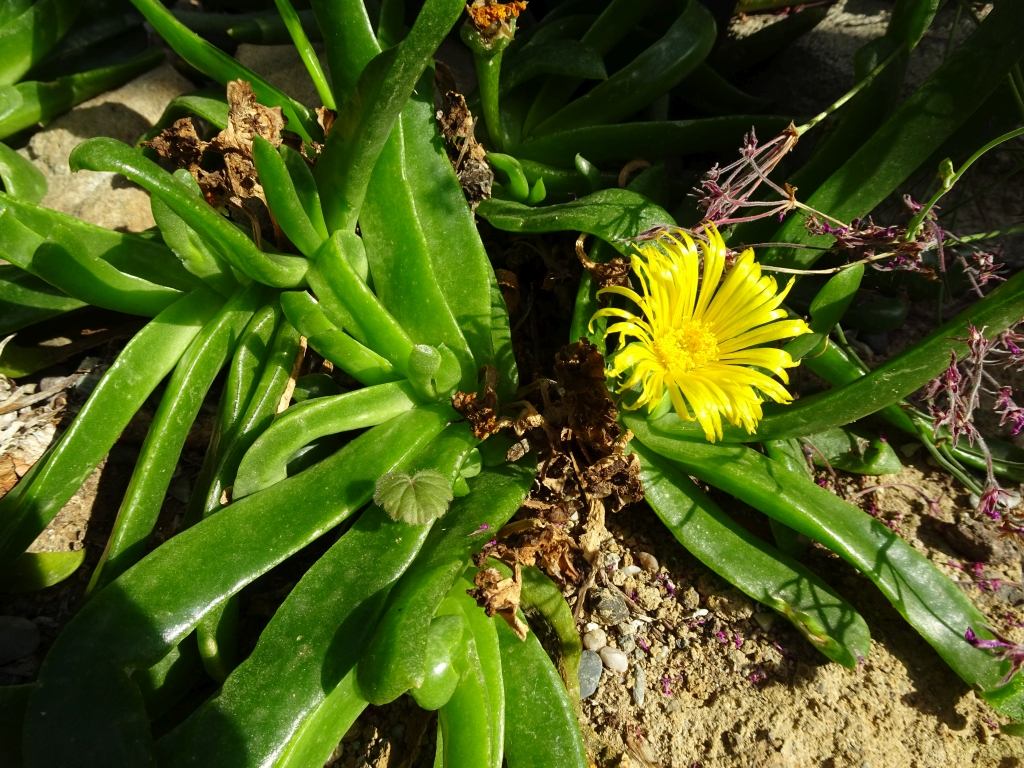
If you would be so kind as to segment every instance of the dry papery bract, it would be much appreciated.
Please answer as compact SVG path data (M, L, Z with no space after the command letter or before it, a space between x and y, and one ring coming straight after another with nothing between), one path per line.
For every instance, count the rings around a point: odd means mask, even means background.
M253 160L252 145L255 136L261 136L277 149L283 141L282 133L287 122L280 107L267 107L259 104L251 86L247 81L238 80L227 83L228 125L209 142L202 141L190 117L181 118L153 139L142 144L179 167L186 169L197 181L208 203L219 210L227 207L241 210L251 223L258 220L261 226L272 221ZM280 242L282 235L272 224L276 239Z
M600 546L610 535L604 525L606 512L615 512L643 498L637 456L624 452L631 433L624 432L616 419L617 411L604 384L604 358L594 344L583 339L562 349L556 358L556 381L539 380L519 390L519 400L499 408L492 381L485 382L484 395L457 393L452 404L472 424L477 436L485 438L503 429L512 431L517 439L506 459L515 462L534 449L538 457L538 474L528 498L514 517L482 551L477 564L483 568L490 557L514 567L520 564L538 567L565 590L579 586L591 572ZM499 410L507 411L518 409L517 417L499 416ZM511 585L504 585L502 595L509 596Z
M433 98L436 118L445 142L446 152L459 180L467 200L474 211L479 203L491 197L494 174L486 158L486 152L475 138L475 122L463 95L458 92L454 77L448 67L440 62L436 62Z

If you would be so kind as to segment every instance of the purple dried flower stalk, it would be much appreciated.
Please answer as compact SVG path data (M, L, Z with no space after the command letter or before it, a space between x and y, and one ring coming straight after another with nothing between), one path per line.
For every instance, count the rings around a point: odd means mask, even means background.
M1008 683L1024 665L1024 645L1016 644L991 627L985 626L984 629L996 639L988 640L979 638L971 627L968 627L965 633L965 640L973 647L989 651L998 660L1010 662L1010 669L999 684L1002 685Z
M745 136L740 151L740 158L724 168L719 168L717 164L704 175L700 189L695 190L698 203L705 211L704 218L719 227L750 221L774 215L781 217L786 213L796 208L795 189L787 185L783 189L769 179L769 175L783 158L797 143L799 136L792 123L787 129L764 145L759 145L754 128ZM770 202L753 201L749 199L762 183L771 188L782 199ZM768 209L752 215L733 217L734 213L741 209Z

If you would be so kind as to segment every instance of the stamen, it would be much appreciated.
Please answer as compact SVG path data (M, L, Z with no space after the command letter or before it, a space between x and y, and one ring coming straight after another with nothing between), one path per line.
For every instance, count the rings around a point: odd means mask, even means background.
M680 327L667 329L661 336L654 339L655 350L668 370L675 376L679 376L695 369L702 368L709 362L718 360L719 354L717 339L711 329L711 325L697 320L686 320Z

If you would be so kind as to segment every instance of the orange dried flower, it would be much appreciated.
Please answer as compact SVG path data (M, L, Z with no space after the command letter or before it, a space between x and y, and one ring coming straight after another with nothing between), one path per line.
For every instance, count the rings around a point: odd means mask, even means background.
M514 0L509 3L497 3L486 5L467 5L467 11L477 29L483 32L493 28L497 25L502 25L510 19L517 18L528 4L519 0Z

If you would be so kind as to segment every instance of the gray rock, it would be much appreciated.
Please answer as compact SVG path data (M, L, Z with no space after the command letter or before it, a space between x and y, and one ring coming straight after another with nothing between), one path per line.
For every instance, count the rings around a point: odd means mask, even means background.
M115 174L86 171L71 174L68 164L69 153L83 140L100 136L110 137L132 144L158 120L169 100L195 88L167 62L121 87L89 100L56 119L33 136L26 147L18 152L34 162L46 176L50 188L41 205L107 228L125 231L140 231L154 226L148 193Z
M629 662L625 652L607 645L599 654L602 661L607 668L613 672L622 673L628 671Z
M304 105L311 108L323 106L314 85L294 45L262 45L240 44L234 56L237 60ZM317 51L324 73L329 77L329 70L322 44L316 43L313 47Z
M997 591L996 598L1011 606L1018 606L1024 603L1024 591L1017 587L1010 585L1001 585Z
M753 618L761 629L766 632L771 629L774 622L775 616L774 612L757 612L753 614Z
M645 672L639 665L636 669L634 683L632 691L635 704L639 707L643 707L645 699L646 687Z
M603 662L598 654L589 650L584 650L581 655L578 671L581 699L585 699L593 695L597 690L603 671Z
M4 665L32 654L38 647L40 643L40 635L38 627L32 622L24 618L11 616L0 616L0 665Z
M596 592L591 599L591 612L598 621L606 625L614 625L629 619L629 611L624 599L618 592L607 589L601 589Z
M607 636L604 630L597 628L586 633L583 637L583 645L588 650L596 652L607 645Z

